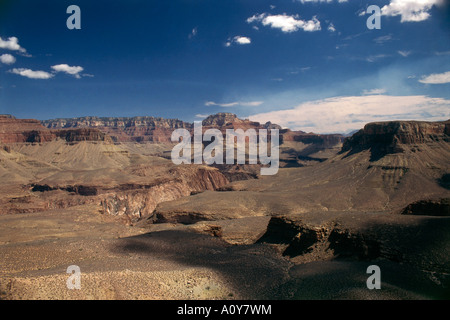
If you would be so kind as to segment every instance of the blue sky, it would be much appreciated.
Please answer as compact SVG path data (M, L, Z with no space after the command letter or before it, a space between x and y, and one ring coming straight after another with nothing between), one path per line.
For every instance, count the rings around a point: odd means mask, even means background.
M62 117L97 116L134 116L145 115L193 121L218 112L232 112L243 118L274 122L291 128L321 133L346 132L360 128L367 122L398 119L443 120L450 118L450 9L447 1L441 0L277 0L222 0L124 1L48 0L24 1L0 0L0 113L12 114L19 118L49 119ZM81 30L69 30L66 25L68 6L74 4L81 8ZM368 29L366 23L370 15L366 11L371 4L381 8L381 29Z

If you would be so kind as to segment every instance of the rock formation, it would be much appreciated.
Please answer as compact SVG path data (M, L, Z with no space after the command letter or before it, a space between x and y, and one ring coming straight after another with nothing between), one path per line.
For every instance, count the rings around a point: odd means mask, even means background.
M101 131L97 129L87 128L82 129L52 130L53 133L60 138L68 142L92 141L98 141L112 143L112 139L108 135Z
M113 141L122 142L132 141L139 142L145 142L147 141L161 143L170 142L170 138L173 130L181 128L193 130L193 124L176 119L168 119L144 116L142 117L90 117L55 119L41 121L42 125L50 129L55 129L96 128L112 137ZM209 116L202 121L203 131L212 128L217 128L225 133L225 129L253 129L257 130L262 129L276 129L280 130L281 143L284 141L298 141L307 144L320 144L324 148L341 143L343 140L343 135L326 135L310 134L300 131L292 131L288 129L282 129L279 125L268 122L263 124L245 119L239 119L235 114L229 113L219 113Z
M450 266L450 260L446 253L450 248L448 234L445 230L450 226L450 219L438 219L427 217L388 215L380 213L365 214L357 213L329 212L312 212L307 214L287 215L272 217L268 225L266 232L257 242L277 244L284 255L289 256L295 261L304 263L309 261L335 259L355 259L365 261L383 259L410 264L422 269L447 270Z
M430 122L408 121L398 121L374 123L367 124L364 128L345 140L343 145L342 152L350 151L351 152L357 152L370 149L372 154L372 159L378 159L387 154L401 152L405 151L402 145L417 145L442 141L445 142L450 142L450 120L443 122Z
M17 119L11 116L0 115L0 143L12 143L35 142L45 142L54 140L56 137L51 131L42 126L38 120L30 119Z
M121 191L120 187L112 190L107 190L105 194L101 197L101 203L104 213L116 216L125 216L132 221L134 221L151 216L157 205L162 202L174 200L191 195L192 193L201 192L207 190L215 190L225 185L229 182L218 170L204 167L190 166L171 169L173 179L147 186L137 185L125 191Z
M4 116L0 115L0 143L8 144L17 143L43 143L52 141L58 138L68 142L93 141L112 142L111 138L104 133L97 129L90 128L74 129L65 129L51 130L43 126L40 121L32 119L17 119L11 116Z
M198 220L213 220L225 213L221 206L227 205L228 212L237 212L241 215L256 216L291 214L313 211L379 212L398 212L413 202L437 198L448 198L450 194L447 185L450 168L450 142L446 123L389 122L385 123L368 124L365 129L348 138L340 153L322 161L314 166L301 168L287 168L276 175L255 180L233 182L220 190L227 192L216 192L212 194L200 194L187 200L179 200L158 205L154 213L161 219L171 216L182 216L184 213L176 208L187 208L191 212L196 212Z
M170 142L170 137L173 129L184 128L190 129L193 125L176 119L166 119L154 117L140 117L88 117L61 119L46 120L41 123L46 127L52 129L62 129L95 128L109 135L114 141L121 142L133 141L136 142L144 142L148 141L161 143L166 142Z
M413 215L436 216L450 216L450 198L444 198L440 199L421 200L410 204L401 211L401 214L406 215Z

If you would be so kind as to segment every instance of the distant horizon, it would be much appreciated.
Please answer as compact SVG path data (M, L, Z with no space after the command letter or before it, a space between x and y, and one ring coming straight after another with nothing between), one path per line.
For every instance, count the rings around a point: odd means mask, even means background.
M176 120L185 123L193 124L196 121L203 121L208 117L215 116L219 114L229 114L237 116L238 119L243 120L247 120L251 122L257 122L261 124L265 124L269 122L275 125L279 125L278 123L270 121L262 122L240 117L233 113L227 112L220 112L209 115L203 119L198 119L194 121L188 121L178 118L168 118L156 116L147 115L131 116L97 116L89 115L77 117L51 118L53 119L41 119L26 117L28 118L18 118L12 114L0 114L0 116L9 116L19 120L36 120L42 122L48 121L63 120L72 120L85 118L114 119L122 119L145 118L143 117L151 118L167 120ZM445 122L450 121L450 117L449 119L432 121L418 120L407 120L399 119L383 121L375 121L364 124L361 128L357 129L350 130L346 132L329 132L323 133L319 132L307 131L299 129L294 129L287 127L280 126L284 129L287 129L293 131L300 131L304 132L308 134L331 135L335 134L340 135L348 136L353 134L362 129L368 124L372 123L395 122Z

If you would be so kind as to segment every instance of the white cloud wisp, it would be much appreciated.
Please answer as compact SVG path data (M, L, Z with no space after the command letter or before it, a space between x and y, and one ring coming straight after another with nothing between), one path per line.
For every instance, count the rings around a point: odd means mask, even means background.
M43 71L34 71L30 69L22 68L15 68L11 70L8 71L11 73L15 74L31 79L49 79L55 76L51 73L50 73Z
M255 15L246 19L247 23L260 22L264 26L269 26L275 29L280 29L282 32L287 33L295 32L301 29L302 30L308 32L312 32L321 30L321 25L319 20L315 16L310 20L301 20L298 15L294 15L290 16L285 14L271 15L266 13L262 13L264 14Z
M50 67L56 72L62 72L73 76L78 79L81 78L80 74L78 74L84 70L84 68L80 66L70 66L66 64L58 64L60 65L55 65Z
M426 76L424 76L418 81L425 84L441 84L450 83L450 71L448 71L443 73L437 74L433 74Z

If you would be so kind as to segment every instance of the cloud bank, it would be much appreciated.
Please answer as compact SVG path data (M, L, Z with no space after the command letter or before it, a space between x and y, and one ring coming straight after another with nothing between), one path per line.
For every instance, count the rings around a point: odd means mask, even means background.
M250 120L264 123L269 121L294 130L302 130L307 132L324 133L347 133L354 130L360 129L369 122L398 120L413 120L436 121L445 120L450 118L450 101L442 98L433 98L421 95L413 96L393 96L381 95L351 96L337 97L320 100L305 102L292 109L282 110L256 114L249 116Z
M389 4L382 7L381 11L382 15L391 16L401 16L401 22L418 22L426 20L431 16L429 12L433 6L443 4L445 0L392 0Z

